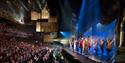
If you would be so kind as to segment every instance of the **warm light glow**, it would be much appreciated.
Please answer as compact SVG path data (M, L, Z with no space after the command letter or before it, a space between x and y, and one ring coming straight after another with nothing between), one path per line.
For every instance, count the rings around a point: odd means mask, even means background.
M42 22L41 24L44 31L45 32L56 32L57 30L57 23L53 22Z
M31 11L31 20L38 20L40 17L40 13L33 11Z
M46 42L52 42L52 38L50 34L46 35L43 36L43 41Z
M69 42L68 41L67 39L63 39L59 41L61 42L61 43L65 45Z
M47 9L45 7L42 11L42 19L49 19L49 13Z
M53 39L53 41L60 41L60 39Z
M36 25L36 32L41 32L41 29L40 22L37 22Z
M55 16L50 16L48 20L48 22L57 22L57 17Z

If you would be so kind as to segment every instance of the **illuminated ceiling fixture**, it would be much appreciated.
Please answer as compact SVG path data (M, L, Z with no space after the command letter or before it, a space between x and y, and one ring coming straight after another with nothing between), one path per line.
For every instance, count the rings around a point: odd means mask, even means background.
M31 11L31 20L36 20L40 19L40 13L39 13L35 11Z
M15 19L18 23L23 24L25 24L24 19L24 11L23 7L20 7L20 11L17 15L16 13L16 18Z
M37 22L36 25L36 32L41 32L41 29L40 22Z
M17 21L21 24L26 24L23 22L25 21L20 19Z
M20 24L25 24L25 22L24 22L24 8L21 6L16 5L15 2L13 3L11 1L8 0L8 1L5 2L7 3L7 6L9 9L10 10L10 15L12 18L9 19L15 20L15 22L20 23ZM21 1L18 0L20 3L24 5ZM17 7L18 7L18 8ZM17 9L18 9L18 10Z
M17 22L21 24L25 24L24 21L24 19L17 16L15 17L17 18L14 18Z
M42 13L41 16L42 14L41 18L44 19L49 19L49 13L47 9L47 2L44 7L41 11L42 11Z

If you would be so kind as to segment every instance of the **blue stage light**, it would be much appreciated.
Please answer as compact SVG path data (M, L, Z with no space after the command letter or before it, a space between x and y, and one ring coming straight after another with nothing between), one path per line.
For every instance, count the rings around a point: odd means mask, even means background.
M64 38L70 38L72 34L70 33L72 32L65 32L61 31L60 33L63 37Z
M99 4L99 0L82 0L82 3L79 15L79 18L77 22L78 26L77 24L78 30L79 33L84 32L89 28L94 25L98 23L98 19L100 18L100 13Z

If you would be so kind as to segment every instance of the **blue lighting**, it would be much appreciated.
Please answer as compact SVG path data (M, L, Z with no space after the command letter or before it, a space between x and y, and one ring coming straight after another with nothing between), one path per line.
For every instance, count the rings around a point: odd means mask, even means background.
M64 37L62 38L70 38L71 36L71 32L62 32L61 30L60 34Z
M108 51L107 48L107 39L113 39L114 45L115 43L114 39L115 37L115 33L116 19L111 23L107 25L105 25L101 24L99 20L100 16L99 0L82 0L82 3L80 11L78 20L76 26L76 30L78 34L77 35L78 39L81 34L83 38L84 37L88 37L88 39L91 35L93 40L94 38L96 42L100 43L101 38L102 39L106 40L104 41L105 43L103 47L103 48L98 44L95 46L97 47L94 51L94 48L91 48L90 50L90 54L93 54L99 58L105 60L105 61L109 61L109 59L113 57L114 54L115 56L116 51L115 44L112 48L111 51ZM110 62L105 62L108 63Z
M84 31L84 36L83 37L93 36L91 37L94 38L98 39L98 43L100 43L101 38L102 39L106 40L104 42L103 49L99 47L101 46L98 44L97 46L97 50L96 50L95 54L96 52L95 56L100 59L104 61L106 61L106 63L110 63L108 61L112 60L112 58L116 55L116 51L115 38L114 39L115 35L115 32L116 20L116 18L113 22L107 25L104 25L100 23L98 23L95 25L94 25L85 32ZM107 39L112 39L112 43L113 42L111 46L112 46L111 50L109 52L107 49ZM91 53L92 55L94 52L94 50L91 49L91 51L90 49ZM93 53L92 52L93 51Z
M100 23L99 23L95 26L99 28L103 25Z
M78 32L80 32L80 28L79 30L81 23L79 22L81 22L84 14L85 8L85 6L86 0L82 0L82 4L80 12L79 17L77 28Z
M91 27L93 28L92 31L92 36L97 36L101 38L107 39L108 38L113 38L115 34L115 30L116 18L113 22L107 25L103 25L100 23L99 23L95 26Z
M82 3L79 15L79 18L77 24L78 22L77 28L78 26L78 30L77 30L79 33L84 32L89 28L94 25L98 23L98 19L100 16L99 2L99 0L82 0Z

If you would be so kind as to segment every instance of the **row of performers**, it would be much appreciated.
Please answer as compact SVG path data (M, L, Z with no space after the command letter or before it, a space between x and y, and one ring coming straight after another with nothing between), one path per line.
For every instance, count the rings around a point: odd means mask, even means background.
M75 39L73 39L70 41L69 42L69 46L72 50L81 54L85 54L83 53L88 54L92 54L90 53L95 52L96 53L100 51L101 53L99 54L102 54L106 52L107 52L107 54L112 51L114 51L115 46L115 42L114 39L106 39L108 40L94 38L93 40L92 37L87 37L89 38L83 37L77 40Z

